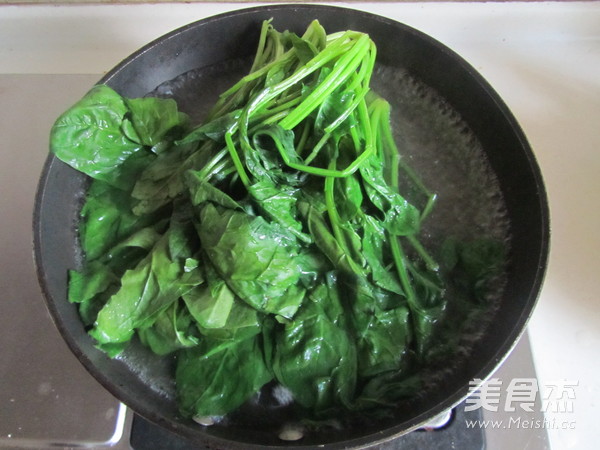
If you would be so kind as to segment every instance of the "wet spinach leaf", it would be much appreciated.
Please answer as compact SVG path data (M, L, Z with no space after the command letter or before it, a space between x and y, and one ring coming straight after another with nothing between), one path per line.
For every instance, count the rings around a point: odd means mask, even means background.
M267 369L258 337L254 336L249 338L230 341L224 341L207 338L201 340L200 345L190 349L183 350L178 354L175 378L180 409L185 416L190 417L222 416L240 406L255 394L264 385L272 379L272 375Z
M211 262L235 294L251 306L262 312L278 314L291 319L301 304L305 290L298 284L301 270L295 257L299 254L299 246L293 234L277 224L269 223L262 217L254 216L244 212L207 204L202 210L200 216L199 234L203 249Z
M296 402L318 414L323 414L340 407L349 407L355 393L357 372L357 356L355 344L348 331L343 308L337 291L335 274L329 273L325 283L315 288L308 296L296 317L285 325L276 335L273 353L273 371L278 381L290 389Z

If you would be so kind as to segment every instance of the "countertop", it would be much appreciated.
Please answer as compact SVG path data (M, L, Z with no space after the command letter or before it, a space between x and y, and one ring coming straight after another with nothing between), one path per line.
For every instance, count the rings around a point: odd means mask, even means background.
M549 385L561 379L575 385L573 412L545 411L548 421L575 423L573 428L547 427L552 448L597 448L595 424L596 406L600 398L598 371L600 336L600 278L597 273L600 262L600 210L598 206L600 155L600 2L500 3L337 3L336 4L387 16L425 32L460 54L486 78L510 107L531 143L545 179L551 209L552 239L550 261L545 283L536 309L528 328L540 385ZM40 5L0 6L0 74L96 74L100 76L142 45L182 25L217 13L251 5L228 3L179 3L175 4L97 5ZM78 84L73 90L74 99L85 93ZM1 211L0 220L4 221L11 211ZM52 105L59 111L70 105ZM48 126L32 122L31 127Z

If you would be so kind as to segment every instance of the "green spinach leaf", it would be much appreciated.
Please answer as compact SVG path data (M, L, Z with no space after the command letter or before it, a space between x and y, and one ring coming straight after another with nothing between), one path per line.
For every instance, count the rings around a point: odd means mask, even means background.
M295 318L284 326L276 335L273 353L273 370L278 381L291 390L295 401L318 414L330 413L337 408L350 405L355 394L357 373L357 355L355 345L346 327L343 308L337 292L335 274L329 273L326 282L316 287L309 295Z
M150 253L133 269L126 271L122 278L120 289L112 296L100 311L93 328L90 333L101 345L128 342L136 328L152 325L158 314L171 305L183 294L202 281L202 275L197 269L190 272L185 272L185 262L198 250L193 246L194 239L189 237L195 232L191 223L172 223L168 231L155 245Z
M159 355L165 355L176 351L183 348L188 348L197 346L200 341L200 335L191 315L182 302L174 302L172 305L159 314L154 322L151 326L143 328L139 328L137 332L141 342L148 347L155 353Z
M302 271L298 261L299 247L294 235L276 223L268 223L264 218L241 211L223 208L209 203L202 208L200 215L199 233L203 249L211 262L235 294L251 306L262 312L277 314L290 318L295 314L303 299L305 292L298 282Z
M203 338L197 347L181 351L178 355L176 373L175 377L180 410L187 417L197 416L202 417L224 415L240 406L254 395L260 388L271 380L272 376L265 364L258 335L250 338L231 341L225 341Z

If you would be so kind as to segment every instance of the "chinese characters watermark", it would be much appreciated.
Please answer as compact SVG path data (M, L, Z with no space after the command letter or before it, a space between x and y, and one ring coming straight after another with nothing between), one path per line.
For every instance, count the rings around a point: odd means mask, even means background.
M492 378L484 382L480 379L475 379L469 382L470 393L465 405L465 411L472 411L480 408L492 412L502 410L508 412L515 412L519 409L526 412L533 412L537 399L540 398L540 412L569 413L574 412L575 391L580 382L571 380L557 380L539 385L538 380L534 378L515 378L506 384L498 378Z

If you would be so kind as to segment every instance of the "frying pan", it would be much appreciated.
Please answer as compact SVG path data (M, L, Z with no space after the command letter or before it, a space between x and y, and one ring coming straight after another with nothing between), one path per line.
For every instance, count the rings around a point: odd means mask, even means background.
M353 28L368 33L378 47L378 63L407 70L415 78L434 89L460 116L477 138L498 181L510 224L511 243L504 291L493 319L472 347L468 358L445 379L443 385L418 398L407 408L399 409L392 418L344 430L327 429L309 433L296 443L287 444L277 439L276 422L247 406L239 415L242 419L204 428L178 415L174 399L165 393L172 389L169 360L157 362L140 347L130 349L131 359L145 369L141 372L123 361L111 359L94 347L80 320L75 306L67 302L67 270L78 266L82 262L76 232L79 211L87 184L86 177L49 155L41 176L34 213L34 252L39 280L49 309L58 329L73 352L92 375L109 391L143 417L199 444L215 448L246 448L283 445L295 448L313 448L318 445L334 448L360 447L386 441L416 428L438 414L458 404L469 394L469 380L487 378L509 353L519 338L533 309L543 281L549 246L549 214L543 182L533 154L521 129L507 107L485 80L459 56L435 40L409 27L383 17L344 8L316 5L272 5L230 12L190 24L156 40L126 59L100 80L127 97L140 97L152 91L160 84L198 67L209 67L227 60L243 59L254 53L261 21L272 18L276 27L301 33L313 19L318 19L329 33Z

